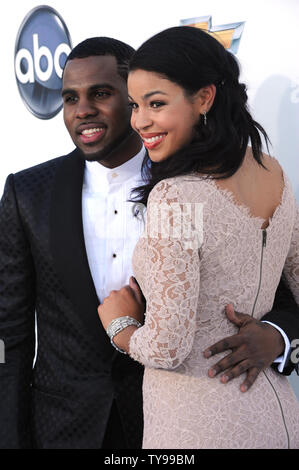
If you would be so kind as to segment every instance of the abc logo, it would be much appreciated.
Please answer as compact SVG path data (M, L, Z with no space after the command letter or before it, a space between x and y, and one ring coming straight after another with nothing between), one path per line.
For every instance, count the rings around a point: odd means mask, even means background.
M17 53L15 60L15 68L17 79L24 84L29 82L34 84L35 78L35 73L40 82L46 82L51 78L53 71L53 58L50 50L45 46L39 47L39 38L37 34L33 34L33 58L28 49L20 49ZM63 42L57 48L54 55L54 64L56 73L59 78L62 78L62 69L59 62L61 54L69 54L70 50L69 46ZM21 67L21 64L23 60L27 61L27 72L24 72ZM44 59L42 58L46 58L46 66L44 71L42 70L41 63Z
M67 28L63 20L55 10L47 6L42 6L34 9L28 14L20 28L16 42L15 53L15 72L18 88L21 96L25 104L32 113L37 117L41 119L49 119L53 117L61 110L62 106L61 90L62 84L62 74L65 61L71 50L71 39Z

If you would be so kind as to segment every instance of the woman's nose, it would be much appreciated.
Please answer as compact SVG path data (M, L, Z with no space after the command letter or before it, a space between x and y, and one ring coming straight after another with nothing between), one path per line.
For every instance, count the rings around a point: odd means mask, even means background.
M144 111L139 108L138 110L132 113L131 122L132 127L138 131L141 131L145 129L150 127L152 124L152 120L149 115L148 111Z

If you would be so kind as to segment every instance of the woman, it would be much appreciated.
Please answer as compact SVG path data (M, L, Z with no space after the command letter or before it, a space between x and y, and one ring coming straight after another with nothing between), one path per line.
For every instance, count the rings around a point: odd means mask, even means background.
M157 34L138 49L131 62L128 84L132 113L131 125L143 140L152 163L147 170L147 184L137 189L138 201L147 205L147 221L144 234L137 244L133 258L135 276L146 299L145 321L143 327L142 302L133 283L118 291L112 291L99 308L100 318L115 346L146 366L144 380L144 448L299 448L299 405L287 379L268 368L259 375L254 387L245 394L235 394L243 378L230 382L224 376L225 387L217 380L207 378L208 365L202 353L209 345L236 332L235 328L226 318L222 307L232 300L236 309L259 318L272 307L282 270L299 304L299 218L297 205L288 179L276 160L262 153L259 131L267 138L265 131L253 120L246 107L247 97L244 85L239 83L239 69L235 58L214 39L198 29L187 27L176 27Z

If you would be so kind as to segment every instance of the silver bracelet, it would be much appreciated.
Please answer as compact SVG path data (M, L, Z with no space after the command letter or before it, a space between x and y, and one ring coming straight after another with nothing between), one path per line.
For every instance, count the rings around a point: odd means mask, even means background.
M114 336L127 327L133 325L139 328L143 325L142 324L134 318L129 316L122 316L111 321L106 330L108 337L109 335L110 341L111 343L114 348L121 353L126 354L128 354L123 350L116 346L116 345L113 340Z

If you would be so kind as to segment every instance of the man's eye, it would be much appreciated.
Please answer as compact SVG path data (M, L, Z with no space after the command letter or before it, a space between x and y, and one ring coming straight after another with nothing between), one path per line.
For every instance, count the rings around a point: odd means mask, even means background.
M95 95L97 98L101 98L110 96L110 93L105 91L97 91L96 93L95 91Z
M64 99L64 103L72 104L76 102L77 101L77 97L73 96L65 96Z

